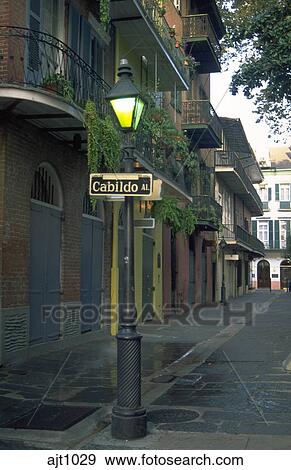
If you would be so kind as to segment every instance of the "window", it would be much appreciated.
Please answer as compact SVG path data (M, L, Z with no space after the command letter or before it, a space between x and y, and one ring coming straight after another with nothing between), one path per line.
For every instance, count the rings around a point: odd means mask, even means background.
M286 248L287 230L287 222L285 221L281 221L280 228L280 243L281 249L285 249Z
M268 222L259 222L258 232L258 236L259 240L263 242L265 246L267 246L269 241L269 226Z
M290 201L290 185L288 184L284 184L280 185L280 201Z
M260 189L260 197L262 202L268 202L268 191L267 187L263 187L261 188Z

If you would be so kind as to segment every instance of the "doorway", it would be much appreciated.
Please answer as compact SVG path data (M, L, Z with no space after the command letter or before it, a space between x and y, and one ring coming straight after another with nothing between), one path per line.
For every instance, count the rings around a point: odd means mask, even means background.
M60 334L60 294L61 282L60 273L61 251L62 197L61 186L55 171L48 163L42 163L35 172L31 188L31 222L30 245L30 286L29 291L30 313L30 344L51 341L57 339Z
M270 284L271 280L270 279L270 263L266 260L262 260L258 263L257 268L257 272L258 288L270 288Z

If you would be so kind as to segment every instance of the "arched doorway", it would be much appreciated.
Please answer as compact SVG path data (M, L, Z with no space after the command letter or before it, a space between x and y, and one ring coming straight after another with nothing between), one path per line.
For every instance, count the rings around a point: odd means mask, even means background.
M63 201L61 186L57 174L51 165L47 163L41 163L35 172L31 188L31 225L30 248L30 289L29 293L30 301L30 342L33 344L57 339L60 334L60 288L61 282L60 269L61 247L61 225Z
M100 308L102 299L103 277L104 227L104 221L103 203L97 201L94 208L87 192L83 199L82 232L81 255L81 301L82 305L81 328L82 333L100 328Z
M281 289L288 289L289 282L291 282L291 260L287 259L286 259L282 261L280 265L280 271Z
M270 281L271 283L270 274L270 263L266 260L260 260L257 266L257 272L258 288L270 288Z

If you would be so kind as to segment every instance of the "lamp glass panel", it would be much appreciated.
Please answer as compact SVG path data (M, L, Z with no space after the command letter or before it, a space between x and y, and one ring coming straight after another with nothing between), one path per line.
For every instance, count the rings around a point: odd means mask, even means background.
M134 130L136 130L139 124L140 120L141 117L143 112L144 107L144 103L139 97L137 100L135 111L135 115L133 125L134 126Z
M124 128L131 128L132 126L133 115L135 106L136 98L134 97L130 97L132 98L125 98L113 99L110 101L116 116L118 120L121 127Z

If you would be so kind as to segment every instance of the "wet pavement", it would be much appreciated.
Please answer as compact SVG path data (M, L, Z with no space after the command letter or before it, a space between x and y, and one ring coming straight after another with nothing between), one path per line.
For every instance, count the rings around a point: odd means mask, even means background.
M159 325L147 324L141 328L143 335L143 397L149 413L149 436L133 444L114 441L110 436L109 421L111 405L116 395L116 353L115 340L100 332L93 341L70 350L52 353L0 370L0 448L38 448L45 447L60 448L61 445L37 443L30 439L27 423L36 409L34 419L39 429L56 429L54 419L45 421L47 406L51 408L60 421L58 413L62 412L63 428L75 429L73 419L105 410L106 418L98 433L90 438L81 433L78 443L66 443L67 447L90 449L113 448L185 448L186 442L196 448L206 445L211 448L212 442L221 442L220 448L244 448L248 445L255 447L253 436L264 436L275 444L265 444L266 448L289 448L280 443L289 436L291 445L291 374L285 371L282 364L291 351L291 295L281 292L257 291L234 301L232 308L243 308L245 302L252 303L253 312L251 320L234 315L234 326L228 326L228 320L217 324L206 321L221 317L221 309L204 310L204 325L179 325L176 321L170 325ZM15 426L16 420L27 433L19 435L14 447L9 431L5 436L5 427ZM198 436L205 436L205 440L199 441Z
M199 413L199 417L187 423L174 422L166 423L161 420L157 425L158 429L172 431L228 433L233 434L248 434L291 435L291 375L283 369L282 364L288 355L291 348L291 296L283 292L275 298L268 310L256 316L252 325L245 326L238 334L230 339L224 346L213 353L202 366L194 369L192 373L175 382L169 390L152 403L151 405L169 408L174 406L186 407Z

